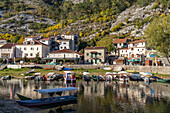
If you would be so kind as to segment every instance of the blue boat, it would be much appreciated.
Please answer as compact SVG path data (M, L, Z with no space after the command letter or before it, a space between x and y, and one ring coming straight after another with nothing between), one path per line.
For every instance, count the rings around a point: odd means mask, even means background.
M58 97L53 97L47 98L37 99L27 100L23 100L15 101L19 104L23 106L30 107L34 107L47 105L56 104L61 104L73 101L77 101L77 96L76 94L72 95L60 96L62 95L62 92L65 91L72 91L76 90L77 92L77 88L75 87L69 87L65 88L61 88L47 89L39 89L33 90L38 92L41 93L47 93L51 96L55 94L55 93L59 95L61 95Z
M63 70L67 71L70 70L74 70L74 68L64 68Z

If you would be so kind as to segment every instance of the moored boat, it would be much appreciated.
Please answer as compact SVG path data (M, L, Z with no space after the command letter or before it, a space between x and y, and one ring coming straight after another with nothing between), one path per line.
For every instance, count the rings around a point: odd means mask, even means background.
M65 88L61 88L47 89L37 89L33 91L36 91L42 94L45 93L49 94L51 97L49 98L33 99L31 100L23 100L15 101L19 104L23 106L32 107L39 106L50 105L57 104L61 104L66 102L75 101L77 100L77 95L73 94L75 95L71 95L61 96L62 95L62 92L67 91L77 91L77 88L73 87L69 87ZM56 92L59 96L60 95L59 97L52 97L52 94L53 96Z
M168 83L170 83L170 79L158 79L157 82Z
M63 77L65 82L76 82L76 73L72 71L64 71L64 73Z
M106 67L102 69L106 70L113 70L113 68L109 67Z
M85 71L86 72L83 72L84 81L91 81L91 78L90 73Z
M109 72L106 72L106 81L112 81L113 79L113 73Z
M74 68L65 68L62 70L69 71L70 70L74 70Z

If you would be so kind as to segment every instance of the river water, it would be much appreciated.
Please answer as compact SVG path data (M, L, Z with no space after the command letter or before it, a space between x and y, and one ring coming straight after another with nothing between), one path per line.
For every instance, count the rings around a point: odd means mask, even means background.
M111 82L96 82L92 81L88 83L84 81L76 81L76 83L71 83L67 84L61 81L45 82L36 82L32 80L27 81L19 79L13 79L11 80L0 81L0 96L4 98L7 98L15 100L19 100L16 94L17 93L21 94L34 99L46 97L48 95L42 95L32 90L37 89L46 89L51 88L70 87L70 86L79 88L78 89L78 102L73 104L65 105L60 107L56 107L45 109L34 109L35 112L44 113L53 113L57 112L66 113L70 112L72 113L76 112L83 113L128 113L136 112L153 113L170 113L170 84L166 84L158 83L147 84L142 82L130 82L125 84L123 83L117 83L113 81Z

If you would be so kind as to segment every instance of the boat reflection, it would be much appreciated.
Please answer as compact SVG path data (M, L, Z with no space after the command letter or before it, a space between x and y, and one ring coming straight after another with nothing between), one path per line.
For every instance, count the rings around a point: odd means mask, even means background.
M92 82L78 81L75 82L77 83L65 83L62 81L51 81L47 83L42 81L36 82L32 80L27 81L18 79L14 79L12 80L0 81L0 93L3 97L8 98L15 100L19 100L20 99L16 96L16 92L30 98L34 99L43 98L47 97L49 95L44 94L40 94L36 92L32 91L35 89L47 89L51 88L72 87L77 87L78 89L78 102L74 103L75 104L70 103L66 106L62 106L59 110L58 105L52 106L48 106L51 108L44 108L46 112L50 112L50 110L57 112L57 109L62 112L65 110L72 109L77 110L74 112L100 112L104 110L107 112L125 112L128 110L132 110L127 112L137 112L137 110L142 110L139 112L149 111L147 110L154 112L153 110L159 109L157 108L164 110L161 112L166 112L168 107L170 104L170 94L169 96L170 88L170 84L157 83L147 84L140 82L133 81L125 83L117 82L113 81L101 82L90 81ZM42 112L43 112L42 108L38 109ZM68 93L63 93L64 96ZM122 107L125 106L127 107Z

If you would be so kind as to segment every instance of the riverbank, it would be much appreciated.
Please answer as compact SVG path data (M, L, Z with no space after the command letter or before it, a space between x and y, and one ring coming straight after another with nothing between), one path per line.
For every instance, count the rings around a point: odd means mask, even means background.
M0 97L0 113L32 113L36 112L34 111L29 108L21 106L20 105L16 103L16 101L8 99L2 99L2 97Z
M32 70L28 68L22 68L20 69L9 69L1 70L0 73L0 77L4 76L9 75L15 78L23 78L26 76L22 75L22 74L26 72ZM88 72L92 74L90 75L102 75L104 76L106 72L113 72L111 71L100 69L86 69L80 68L82 69L75 69L74 72L78 75L82 75L84 71L88 71ZM45 75L50 72L55 72L57 74L61 74L65 73L63 71L51 70L39 69L35 69L33 73L30 73L30 75L34 75L36 73L41 73L41 76ZM163 78L170 78L170 74L163 74L153 73L155 76Z

